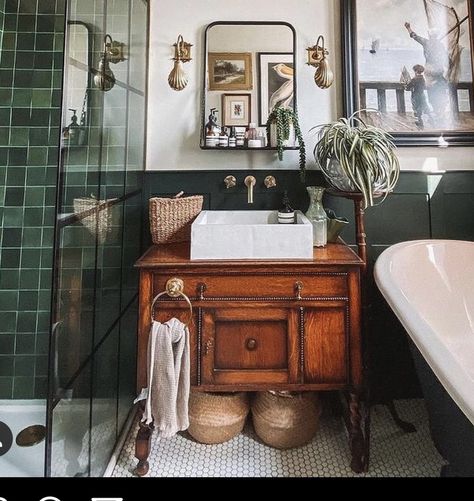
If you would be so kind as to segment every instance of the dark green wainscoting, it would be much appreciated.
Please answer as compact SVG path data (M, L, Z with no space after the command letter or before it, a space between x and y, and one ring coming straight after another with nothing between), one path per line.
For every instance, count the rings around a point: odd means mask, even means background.
M409 240L439 238L474 240L474 172L459 172L441 174L403 173L395 193L390 196L382 206L368 210L366 216L370 266L368 276L369 301L367 333L370 349L371 387L373 400L380 401L390 398L405 398L418 396L420 391L410 355L405 332L379 293L373 281L372 270L377 257L387 248L396 243ZM200 171L196 172L147 172L145 179L145 203L151 196L171 196L182 190L187 194L205 194L205 209L219 210L240 209L275 209L279 207L283 191L287 190L294 208L306 211L309 199L296 171ZM350 201L326 196L325 207L334 209L338 215L347 217L352 223L342 236L348 243L355 244L353 207ZM244 180L250 173L257 178L254 206L250 207L247 202ZM325 184L319 172L308 172L307 185ZM238 185L235 189L226 190L223 180L228 174L237 177ZM272 174L277 178L278 187L268 191L264 185L265 176ZM150 243L149 231L143 241Z

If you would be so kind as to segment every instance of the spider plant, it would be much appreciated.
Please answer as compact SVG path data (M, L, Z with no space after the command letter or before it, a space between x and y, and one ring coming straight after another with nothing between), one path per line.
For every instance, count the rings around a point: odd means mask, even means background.
M290 136L291 125L293 125L296 137L299 144L299 160L300 174L302 182L305 182L306 164L306 150L298 119L297 112L289 108L277 107L272 110L269 116L266 125L268 144L271 144L271 125L276 124L276 136L278 157L281 162L283 158L284 142L288 140Z
M396 148L391 135L381 129L364 122L359 115L370 110L362 110L355 113L348 118L342 118L334 122L318 126L318 141L314 150L314 155L317 163L329 184L340 191L360 192L363 196L365 208L375 206L374 199L382 196L381 204L395 187L398 181L400 169L399 162L395 152Z

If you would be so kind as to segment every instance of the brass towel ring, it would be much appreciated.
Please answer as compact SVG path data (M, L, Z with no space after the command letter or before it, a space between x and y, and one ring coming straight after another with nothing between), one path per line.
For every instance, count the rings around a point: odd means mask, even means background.
M177 298L182 297L187 303L189 307L189 316L184 324L188 325L192 321L193 310L192 305L190 300L186 294L184 294L184 283L182 279L177 278L173 278L168 280L166 284L166 290L158 294L154 299L151 306L151 322L154 322L154 315L155 307L158 301L161 297L166 295L172 298Z

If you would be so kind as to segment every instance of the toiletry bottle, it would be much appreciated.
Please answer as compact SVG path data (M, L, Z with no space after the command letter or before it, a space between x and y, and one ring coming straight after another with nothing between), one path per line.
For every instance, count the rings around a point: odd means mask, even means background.
M238 135L236 131L236 146L239 147L244 147L245 145L245 133L240 133L239 131Z
M258 138L258 134L256 128L256 124L254 123L250 123L248 129L247 128L246 139L249 140L255 140Z
M69 144L73 144L74 145L78 144L80 128L78 123L77 110L75 109L69 109L73 114L71 118L71 122L68 126L69 134Z
M236 138L234 126L230 128L229 143L229 147L236 147Z
M227 129L224 127L222 127L221 132L219 138L219 147L227 148L229 145L229 138L227 134Z
M220 134L220 128L217 122L217 109L213 107L210 111L210 115L209 115L207 124L206 125L206 137L214 136L218 137Z
M293 208L291 207L287 191L285 191L284 196L282 202L282 206L278 212L278 224L295 224L295 213Z
M266 147L266 133L264 130L260 129L258 131L258 138L260 141L262 149Z
M322 201L325 188L321 187L313 187L306 187L310 198L310 206L306 214L306 216L311 222L313 226L313 238L315 247L325 247L327 244L327 215L323 207Z

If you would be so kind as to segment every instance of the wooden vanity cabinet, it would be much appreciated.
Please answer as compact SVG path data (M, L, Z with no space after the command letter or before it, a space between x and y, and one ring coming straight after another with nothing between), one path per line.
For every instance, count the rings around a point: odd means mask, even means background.
M360 272L364 262L343 242L315 250L313 261L264 262L260 261L189 261L189 244L151 247L136 264L140 271L140 312L138 338L137 391L146 386L146 356L153 298L164 291L168 280L177 277L184 281L184 292L193 304L193 314L190 326L191 366L191 382L195 390L215 392L280 390L295 391L316 391L347 390L349 411L348 420L353 470L364 471L367 463L366 441L362 432L359 399L363 388L362 365ZM190 312L185 300L164 295L155 304L154 318L160 321L175 317L185 320ZM141 426L137 439L138 475L144 475L148 470L148 455L151 430L146 426Z

